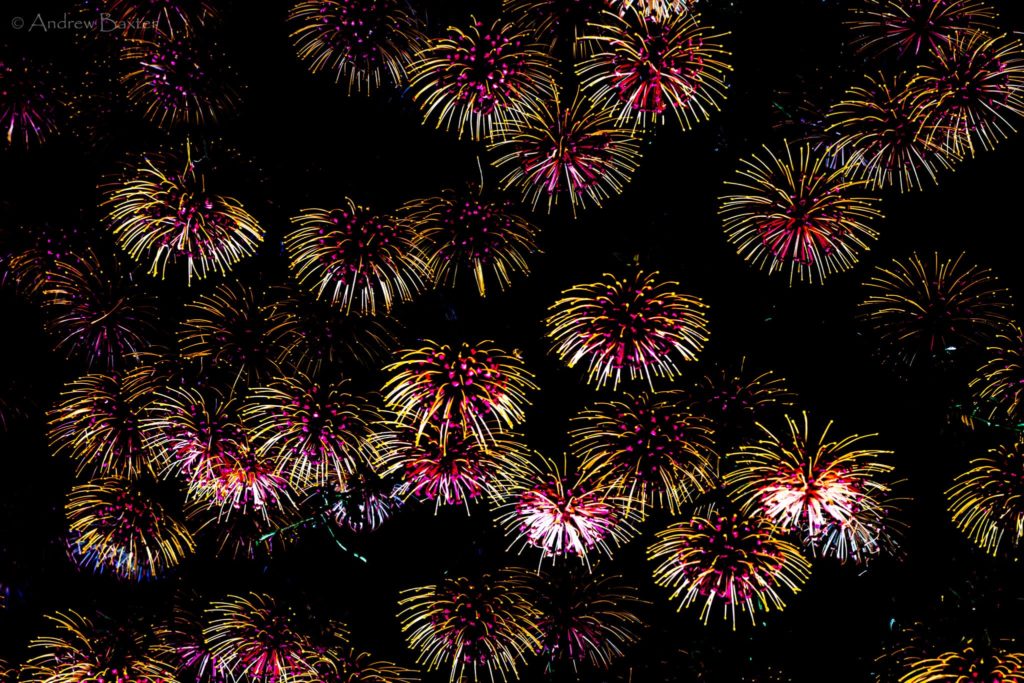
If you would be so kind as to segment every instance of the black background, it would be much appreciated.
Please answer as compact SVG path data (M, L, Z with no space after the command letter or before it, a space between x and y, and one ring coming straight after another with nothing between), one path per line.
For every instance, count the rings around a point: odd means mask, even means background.
M939 186L904 195L885 193L879 239L854 271L831 278L825 286L795 285L747 267L725 240L716 214L717 198L742 157L781 142L776 105L800 92L824 106L871 66L849 52L844 3L818 0L703 0L705 21L730 32L733 71L728 101L711 122L685 134L671 121L645 140L641 167L623 194L573 220L567 209L533 216L544 232L531 277L481 301L471 289L430 293L398 310L408 344L421 336L448 341L488 339L522 351L540 386L528 415L527 436L530 446L555 457L567 447L566 421L598 394L547 354L540 320L561 289L621 269L631 260L661 271L710 304L711 340L695 376L716 360L747 362L782 374L817 421L836 419L837 433L877 433L879 446L892 450L908 496L906 558L861 568L817 561L810 582L788 607L734 633L716 618L705 628L691 609L678 614L652 582L644 550L665 520L655 519L604 568L625 575L652 603L643 615L650 626L641 645L626 658L636 680L688 680L687 662L706 658L707 680L737 680L737 668L754 672L781 667L795 680L869 681L873 660L892 640L892 629L940 612L968 626L968 615L992 634L1019 636L1023 603L1019 562L987 558L951 526L942 495L956 474L999 435L967 432L948 418L948 405L961 394L974 362L969 358L954 372L902 378L882 367L853 318L861 281L872 265L912 252L968 253L969 260L992 267L1019 298L1024 291L1019 263L1022 136L941 176ZM348 621L357 642L390 659L412 665L395 617L398 591L482 564L494 568L514 561L488 510L408 508L374 535L354 543L370 561L363 565L335 547L321 530L309 530L298 545L267 563L234 563L199 554L168 580L130 586L73 571L62 547L64 496L73 479L70 466L47 453L43 415L66 382L83 371L50 351L37 310L5 288L0 293L3 346L0 372L22 388L12 396L30 415L0 438L0 585L10 596L0 619L0 658L19 662L26 642L45 628L40 615L59 609L99 607L109 612L159 618L180 581L216 594L265 589ZM309 75L289 44L285 2L224 2L218 38L245 89L239 112L208 132L241 151L257 172L237 176L233 190L270 230L260 254L231 275L256 284L283 277L282 237L291 216L304 207L336 205L345 195L382 210L477 178L479 158L490 190L497 185L485 148L422 125L408 93L385 89L372 97L348 96L328 78ZM58 16L73 3L7 2L2 7L3 50L48 61L69 92L93 87L112 110L100 119L104 134L96 145L70 130L36 150L0 154L4 235L61 224L99 233L96 185L125 155L176 140L146 123L124 101L103 39L70 31L14 32L8 17ZM427 13L433 34L450 24L494 15L496 2L414 2ZM177 323L183 301L216 285L216 278L187 290L173 282L149 284L161 295L167 328ZM1024 30L1024 6L995 0L1005 30ZM610 680L610 674L580 672L582 680ZM365 387L379 388L382 376L370 375ZM523 680L541 676L534 665Z

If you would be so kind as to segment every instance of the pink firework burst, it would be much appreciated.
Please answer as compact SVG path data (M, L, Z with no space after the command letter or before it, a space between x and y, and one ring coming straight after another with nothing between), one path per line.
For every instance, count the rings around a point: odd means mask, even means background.
M229 595L224 601L214 602L207 613L208 624L204 631L204 638L210 651L234 677L270 683L290 683L309 680L314 675L309 636L298 628L295 612L287 605L266 594L251 593L246 596Z
M347 82L348 91L371 93L385 83L405 85L410 63L425 41L422 31L422 23L405 0L301 0L289 11L289 19L295 27L291 36L299 57L313 73L332 72L337 83Z
M612 487L602 480L569 470L566 464L560 466L549 459L541 459L542 465L527 467L514 474L500 508L507 510L496 519L514 539L512 545L538 548L541 552L540 562L547 560L557 563L560 558L577 558L589 566L588 552L596 549L610 557L612 547L625 543L635 532L627 515L628 501Z
M598 404L584 411L574 419L575 427L571 432L574 452L582 459L582 468L621 492L642 516L648 508L659 506L677 514L683 505L716 486L717 455L714 448L712 424L708 419L692 411L681 394L674 392L657 393L625 394L621 400Z
M347 198L346 205L335 209L307 209L292 220L296 228L284 238L292 274L320 298L331 302L347 312L355 311L366 314L389 311L396 302L409 300L423 288L427 269L412 240L412 230L407 224L391 216L375 214Z
M888 451L867 448L862 444L868 437L856 435L837 440L828 439L830 422L816 439L810 429L808 416L805 412L801 423L787 416L789 437L778 437L762 426L765 436L755 444L744 446L730 457L735 459L735 469L726 474L725 481L746 511L764 516L781 529L799 534L813 552L842 559L862 560L880 552L886 526L887 506L884 499L891 490L883 478L894 469L880 460Z
M436 507L443 505L465 505L469 510L469 502L485 495L495 499L503 494L509 474L527 465L528 455L523 446L512 438L499 438L486 446L457 428L449 432L446 443L441 441L441 425L431 420L417 438L416 429L395 424L375 435L372 441L372 450L386 473L400 475L405 481L409 495L435 502Z
M701 121L707 121L726 96L725 76L731 68L724 60L729 56L719 41L727 34L716 34L712 28L702 26L694 15L682 14L663 19L651 18L632 11L622 14L603 12L578 40L582 50L589 56L576 68L585 88L610 107L619 107L619 121L631 120L642 125L663 121L665 113L674 114L684 129L689 129Z
M571 106L564 107L557 92L555 96L534 108L524 110L520 115L503 120L497 127L490 148L500 155L493 164L506 173L501 182L505 189L516 188L535 209L539 203L545 203L549 212L560 199L568 199L575 216L576 208L592 204L598 206L611 195L621 193L637 167L640 156L639 142L632 129L622 126L610 110L577 95Z
M364 442L368 434L368 424L375 416L367 401L347 392L347 382L321 383L299 373L291 377L283 377L265 386L255 388L242 409L242 416L248 425L258 452L274 464L275 469L297 488L325 486L330 481L340 481L356 470L363 457Z
M412 65L411 85L415 99L425 111L425 121L436 117L438 127L457 130L460 136L468 133L473 140L479 140L490 136L496 124L506 118L517 115L524 108L533 108L552 97L554 88L555 60L541 47L533 42L531 33L503 20L498 20L488 26L474 18L467 29L450 28L446 37L430 41Z
M674 378L680 374L679 363L696 360L708 338L705 305L701 299L679 293L676 282L662 280L657 273L635 272L621 279L607 273L601 282L577 285L563 292L560 300L551 306L546 325L553 352L571 368L585 360L588 367L587 381L596 383L599 388L609 382L616 388L624 376L631 380L643 378L651 385L653 377Z
M440 442L444 448L452 431L457 431L465 437L471 436L483 445L493 440L494 433L513 428L525 419L526 392L537 388L519 358L489 345L486 341L476 345L462 344L457 348L428 341L426 346L402 352L398 360L385 368L391 375L384 388L386 405L395 411L398 422L415 426L418 439L432 419L440 425Z
M230 70L224 65L224 56L201 40L198 35L173 35L153 32L130 40L123 49L121 57L127 68L122 80L128 89L128 97L152 122L169 127L183 125L199 126L214 122L238 106L240 97L230 83Z
M782 593L797 593L809 577L811 566L794 545L775 536L771 523L762 518L746 518L737 514L726 515L712 512L707 516L696 516L689 520L675 523L657 535L659 540L648 549L648 557L658 564L654 570L655 583L673 590L669 600L681 599L679 609L696 604L701 604L701 619L706 622L714 605L719 602L723 608L723 616L730 617L734 628L737 609L748 613L753 625L757 611L782 610L785 606Z
M7 146L30 148L40 144L57 130L57 116L60 106L57 94L48 86L45 72L27 60L12 60L4 58L0 60L0 132Z
M802 281L821 283L832 274L850 269L878 234L869 224L882 216L875 207L877 200L867 196L863 189L866 182L849 180L849 168L830 166L826 155L808 144L801 146L796 157L787 143L783 154L777 155L766 148L768 160L756 156L744 161L736 180L726 183L735 194L722 197L719 210L726 234L744 260L772 273L788 271L791 285L795 275Z

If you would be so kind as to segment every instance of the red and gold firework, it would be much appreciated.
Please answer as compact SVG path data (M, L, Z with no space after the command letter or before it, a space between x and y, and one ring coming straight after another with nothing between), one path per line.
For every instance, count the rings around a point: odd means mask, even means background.
M956 484L946 493L954 524L976 544L992 555L1018 548L1024 541L1024 437L989 450L988 456L971 461L971 469L957 477Z
M135 260L145 265L150 275L164 277L169 268L186 269L188 285L194 279L201 280L215 273L224 274L242 260L254 254L264 237L265 230L237 199L207 191L205 174L193 160L193 144L187 143L184 159L161 154L148 155L127 170L124 176L108 183L102 206L107 207L106 220L119 246Z
M712 424L707 418L693 412L682 395L676 392L627 394L619 400L597 404L578 415L570 432L573 451L581 460L583 469L618 491L643 517L650 508L664 508L678 514L682 506L716 486L718 458L714 448Z
M489 26L474 18L466 29L451 27L444 37L430 40L417 56L411 67L411 87L414 98L424 111L424 122L436 119L437 125L477 140L489 138L503 120L519 116L523 110L532 110L551 99L554 93L555 61L541 45L535 43L530 32L502 19L496 20Z
M680 364L695 360L708 340L706 306L700 298L677 292L678 283L662 279L657 272L648 273L638 270L620 279L608 273L601 282L578 285L562 292L560 300L550 307L546 325L553 352L571 368L582 361L587 362L587 381L595 383L599 388L610 381L615 388L625 378L632 380L643 378L651 387L654 377L670 380L681 374Z
M540 644L536 609L526 598L521 575L506 571L494 577L485 575L478 581L463 577L446 577L438 584L405 590L399 602L401 609L399 616L410 647L419 653L417 661L431 671L451 666L451 680L515 680L518 676L518 666L525 661L526 654L535 651Z
M204 630L204 639L210 652L232 676L244 679L282 683L299 683L313 679L313 654L310 649L309 636L298 628L294 610L267 594L251 593L247 596L229 595L222 601L213 602L207 613L208 624Z
M930 133L935 143L946 153L953 156L973 156L978 149L990 150L1015 131L1014 122L1024 117L1024 47L1017 38L1008 36L991 37L981 32L969 32L959 36L939 48L934 59L925 64L910 86L920 100L934 105L931 110Z
M322 299L330 301L346 312L354 311L365 314L390 311L395 303L409 300L423 289L428 270L414 245L412 227L390 215L378 215L346 198L346 206L335 209L309 209L292 219L295 229L285 236L284 242L292 272L296 279Z
M205 368L223 372L233 385L238 381L256 382L278 373L280 368L276 361L279 354L281 331L267 320L263 295L241 281L220 284L210 292L185 305L186 316L178 331L178 340L182 359L199 362Z
M720 198L720 212L727 237L745 261L772 273L788 271L790 284L796 275L801 281L820 283L835 273L850 270L878 234L869 224L881 218L876 199L867 196L863 189L866 183L849 179L847 167L831 167L826 156L807 143L799 147L796 157L787 143L783 154L777 155L766 147L767 160L756 156L743 160L738 180L725 183L736 193Z
M730 618L735 629L737 610L748 613L752 624L756 623L756 613L782 609L786 606L782 594L798 592L809 577L811 566L794 545L775 536L772 525L762 518L749 518L739 515L710 512L707 516L698 515L689 520L677 522L657 534L659 540L648 549L649 560L658 563L653 572L656 584L671 589L670 600L680 600L679 609L696 604L701 606L701 619L706 623L715 604L721 604L724 617Z
M859 51L881 55L894 50L902 56L929 57L960 37L974 32L993 28L997 13L989 6L980 0L868 0L852 10L853 18L847 23L856 35L853 43Z
M289 20L294 26L291 37L299 57L312 73L333 73L336 83L345 83L348 91L372 93L386 83L402 87L408 80L410 62L426 42L422 22L404 0L378 0L371 2L356 0L300 0L289 11Z
M895 77L879 74L866 77L862 84L848 89L839 101L830 108L826 118L827 133L834 139L827 150L852 178L865 181L870 189L898 188L902 192L923 188L926 180L936 183L939 170L951 170L960 156L944 145L935 130L936 97L920 97L920 88L912 87L909 78L902 76Z
M162 378L153 366L141 366L122 373L105 374L101 373L88 374L68 384L59 402L50 413L50 445L55 454L65 453L75 462L77 475L121 477L131 479L157 473L152 456L145 445L140 423L147 405L154 400Z
M367 401L348 392L348 382L322 383L303 375L280 377L268 385L254 388L240 413L247 424L258 454L274 463L275 470L298 490L340 482L357 470L359 463L366 457L365 443L369 433L369 423L377 417Z
M427 428L427 422L434 421L439 427L439 440L444 448L451 432L456 430L465 438L470 436L483 445L492 442L496 436L521 424L525 418L526 393L537 388L518 356L509 354L485 341L475 345L464 343L457 348L428 341L426 346L401 352L397 361L384 368L391 375L384 387L384 400L387 407L395 411L397 422L415 427L418 438Z
M102 478L73 486L68 498L66 512L69 529L69 547L71 556L77 563L98 573L108 573L122 579L138 581L161 576L178 565L195 550L193 538L187 528L168 513L165 507L141 489L138 484L122 479Z
M661 19L645 17L634 10L620 14L605 11L587 27L576 43L587 57L576 68L584 87L594 98L619 111L619 122L629 121L642 126L663 122L666 114L674 115L682 127L687 130L710 118L726 98L725 76L732 68L724 61L729 55L720 42L727 34L715 33L713 28L703 26L693 14L677 14Z
M123 365L127 358L149 346L156 331L157 317L154 299L143 292L131 275L116 259L103 260L92 249L78 253L68 253L56 259L46 273L41 299L47 329L56 341L56 348L72 358L82 358L91 366L114 368Z
M371 449L382 472L388 475L400 476L404 480L406 495L431 501L437 506L465 505L468 511L470 502L483 496L498 500L505 492L509 475L528 466L529 455L524 446L512 435L497 438L485 445L460 429L448 430L446 441L442 442L441 424L432 419L418 435L414 427L393 423L387 424L371 438Z
M611 195L621 193L637 167L640 156L640 146L633 130L619 123L614 112L577 94L571 106L564 106L557 92L555 97L514 117L503 120L496 128L490 148L500 156L494 162L496 169L506 172L501 182L504 189L517 189L534 209L543 202L549 212L558 202L568 200L575 216L576 209L591 204L598 206Z
M400 212L402 219L412 225L415 231L414 243L426 260L426 265L435 285L456 286L470 274L481 296L485 296L487 283L493 281L502 292L511 284L513 276L529 274L528 258L538 252L536 241L539 229L521 216L509 200L486 200L478 188L465 193L445 192L438 196L407 203Z
M748 514L763 516L781 530L798 534L814 554L863 561L887 549L889 507L885 500L892 489L885 480L894 468L881 460L892 452L867 447L865 442L872 437L855 435L836 440L829 440L830 421L816 438L806 412L800 423L787 415L788 435L778 437L762 425L763 436L758 442L742 446L738 452L730 454L734 469L725 475L725 483Z

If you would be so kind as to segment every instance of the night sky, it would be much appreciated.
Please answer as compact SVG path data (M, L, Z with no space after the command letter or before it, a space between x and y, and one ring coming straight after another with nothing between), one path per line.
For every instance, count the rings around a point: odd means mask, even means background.
M451 343L486 340L519 353L540 389L532 393L523 432L528 446L558 460L569 447L569 420L583 408L617 393L587 385L580 367L569 369L550 352L542 320L563 289L641 264L708 303L710 339L698 362L684 367L680 387L723 364L746 363L784 377L797 398L791 414L807 409L819 425L832 419L839 434L877 434L873 445L892 451L905 528L900 554L861 566L816 558L811 578L783 611L739 619L735 632L715 609L707 626L693 607L680 611L654 583L645 550L673 519L666 510L652 513L634 540L599 563L601 572L619 574L644 597L642 638L608 673L580 666L578 681L873 681L880 667L874 663L913 622L926 621L941 640L969 634L1023 640L1024 585L1018 550L990 557L953 526L944 493L972 459L1008 438L1006 431L965 428L956 411L983 354L967 352L947 366L906 371L892 366L855 315L864 280L875 266L912 253L958 256L991 269L1019 303L1024 290L1018 243L1024 138L1019 134L963 163L920 192L881 191L879 237L851 271L831 276L823 285L794 283L745 264L723 233L717 202L742 159L810 130L785 119L803 98L825 111L862 73L908 69L906 62L855 55L843 22L853 0L700 0L701 20L729 33L729 97L710 121L685 132L671 119L642 138L642 162L623 193L573 216L566 203L549 213L520 208L542 231L529 276L481 299L472 285L429 291L396 309L402 349L426 338ZM0 435L0 592L0 661L23 662L28 641L48 630L43 615L70 608L153 622L166 617L176 591L185 586L211 597L257 590L348 623L355 643L382 658L418 669L396 618L399 591L453 575L513 565L535 567L536 554L516 555L484 502L466 509L410 503L372 534L344 539L366 562L339 548L322 526L307 528L283 552L252 560L221 559L207 543L165 578L133 584L79 570L66 558L64 503L76 476L69 460L50 454L45 418L66 383L86 372L86 366L55 351L37 302L18 293L5 279L0 295L3 325L0 388L4 402L21 410ZM240 94L240 105L217 124L190 131L192 140L222 155L224 192L240 198L268 231L258 253L229 272L186 287L181 277L139 278L159 300L160 336L171 345L186 302L231 279L263 287L289 279L282 239L301 208L338 205L347 196L384 213L414 199L483 179L485 191L497 192L500 179L486 147L424 124L409 91L385 86L371 96L348 94L328 76L309 74L288 38L288 2L214 1L222 15L211 32ZM73 232L72 243L112 252L97 188L132 154L181 144L187 129L164 130L145 120L125 97L108 37L75 30L13 31L8 17L74 13L77 4L5 0L0 9L0 53L46 63L64 98L87 96L89 113L62 125L43 145L0 152L0 247L6 256L41 233ZM432 36L453 24L497 16L499 2L412 0ZM1024 31L1024 6L1013 0L990 0L1005 32ZM379 391L385 378L379 367L355 368L350 375L360 392ZM572 670L545 674L542 658L530 657L520 680L577 680ZM776 410L763 418L780 430L785 426ZM421 680L446 681L444 667ZM563 82L570 88L574 78L563 60Z

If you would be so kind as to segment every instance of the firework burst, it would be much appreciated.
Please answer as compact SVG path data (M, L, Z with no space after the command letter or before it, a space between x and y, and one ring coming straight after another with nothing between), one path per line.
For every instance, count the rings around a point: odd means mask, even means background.
M644 273L640 270L620 279L607 273L601 282L578 285L562 292L561 299L552 306L546 325L553 352L571 368L584 359L588 366L587 381L596 383L598 388L609 382L617 388L625 373L631 381L643 377L652 386L653 377L672 379L680 374L679 361L695 361L708 338L707 331L706 305L699 298L678 293L676 282L662 280L657 273Z
M235 442L235 451L222 451L221 457L192 472L188 479L190 497L198 501L204 501L211 506L218 508L225 516L240 510L251 510L264 511L270 508L287 507L292 505L291 490L286 479L276 472L274 464L251 448L246 441Z
M869 296L859 304L859 317L870 325L881 341L895 350L896 357L907 365L913 365L920 359L927 361L943 360L961 349L979 346L990 340L1008 321L1011 303L1010 291L1000 287L997 278L987 269L962 263L963 254L953 259L941 260L937 253L929 260L923 260L915 253L905 260L894 260L888 265L878 267L872 277L864 283Z
M384 473L403 477L408 495L434 502L435 508L445 505L465 505L468 511L470 502L483 496L498 500L503 495L508 474L528 466L529 456L524 447L514 438L498 438L486 445L457 429L448 431L446 441L442 442L441 425L432 420L426 423L424 430L417 435L417 429L392 423L372 437L372 451L378 460L380 468Z
M658 20L665 21L690 12L698 0L609 0L611 7L623 13L628 10L633 10L643 16Z
M646 603L638 597L636 589L627 585L617 576L602 576L574 570L525 574L524 581L531 591L530 600L541 613L537 623L540 631L540 646L537 653L547 659L549 668L568 662L574 670L583 662L588 662L595 669L607 669L611 663L621 658L629 647L637 643L644 624L635 611Z
M130 39L122 50L121 58L127 68L121 80L128 89L128 97L144 114L147 119L161 126L171 127L180 125L197 126L213 123L239 105L238 92L229 83L231 75L223 63L224 57L204 44L197 35L173 35L153 32L141 37Z
M969 641L961 650L943 653L933 658L920 659L912 663L905 674L899 678L899 683L933 683L979 681L991 681L998 683L1020 680L1024 675L1024 653L1009 652L1003 649Z
M237 449L237 444L245 442L247 437L235 417L233 400L222 396L215 392L201 392L194 388L172 387L157 394L149 404L141 423L145 446L159 458L163 468L189 476L205 467L207 463L218 460Z
M911 86L923 101L936 103L932 114L932 134L942 149L955 156L973 156L978 148L990 150L1016 130L1013 121L1024 117L1024 49L1018 39L1005 36L991 37L981 32L970 32L959 37L940 48L935 58L923 67L919 76L912 81Z
M1024 423L1024 330L1015 323L1009 323L986 350L988 359L978 370L975 377L970 383L970 387L979 403L988 406L987 417L995 422L1002 423L1019 424Z
M50 445L55 454L65 453L75 462L77 475L122 477L132 479L148 474L156 474L149 451L145 447L140 425L146 407L161 384L161 379L154 367L142 366L123 373L86 375L68 384L59 402L50 413Z
M790 284L797 275L801 282L821 283L830 275L850 269L878 234L868 225L882 216L875 206L878 201L863 194L864 181L849 180L846 167L830 168L825 156L809 145L800 146L797 159L787 143L784 154L778 155L765 148L768 161L756 156L744 161L737 180L726 184L740 193L721 197L720 212L727 237L744 260L772 273L788 271Z
M414 226L416 247L426 256L428 272L432 273L434 284L454 287L470 273L481 296L486 296L486 282L493 281L503 292L510 284L514 275L529 274L528 257L537 252L536 240L539 229L514 211L512 202L506 200L488 201L482 197L482 189L465 193L445 192L439 196L412 202L402 208L402 218Z
M380 474L371 465L361 464L354 472L335 485L333 498L329 513L333 521L339 528L355 534L371 533L380 527L402 507L404 486L392 477Z
M46 317L46 327L56 341L56 347L70 357L84 358L89 365L113 368L122 365L127 357L147 347L156 327L156 313L153 299L145 294L115 259L106 268L98 255L90 249L78 254L69 253L58 258L47 272L45 283L42 287L42 303Z
M17 146L27 148L34 147L42 143L57 130L58 98L46 84L45 74L27 60L0 59L0 131L8 147Z
M113 25L123 29L125 35L129 37L142 36L151 31L168 36L190 36L203 27L219 19L219 13L215 6L207 0L95 0L91 1L87 0L86 4L94 4L101 21L108 25Z
M568 198L575 216L576 209L591 204L598 206L611 195L621 193L637 167L640 156L639 142L631 129L618 123L613 112L577 94L571 106L564 107L557 92L555 96L535 108L527 109L515 117L503 120L497 127L490 148L500 155L493 164L505 173L501 183L505 189L516 188L534 209L543 201L549 212L559 200Z
M254 388L242 411L242 417L250 426L250 433L259 453L274 462L277 472L285 477L295 489L326 486L331 481L341 481L356 470L363 454L365 440L368 435L368 423L376 417L365 399L360 399L347 391L347 382L321 383L302 375L279 378L268 386Z
M785 379L776 375L770 370L757 374L749 369L744 357L738 365L726 365L718 367L698 381L693 391L696 404L718 427L743 429L753 425L759 414L774 406L792 406L795 396L787 387Z
M854 44L859 51L880 54L894 51L903 56L925 57L933 54L959 37L983 29L993 28L996 15L992 8L978 0L870 0L863 6L852 9L853 19L847 24L856 34Z
M36 653L23 668L21 680L33 683L44 683L149 682L163 681L160 664L148 652L149 642L145 633L135 625L117 622L101 614L89 617L71 611L45 616L54 626L54 634L36 638L29 645L30 651Z
M107 222L119 246L135 260L147 266L150 275L164 277L169 267L187 269L187 283L205 278L214 273L224 274L240 261L254 254L264 236L264 230L236 199L207 191L204 173L192 159L193 145L186 143L185 159L157 154L145 157L122 178L108 184L103 205L107 207Z
M425 43L421 22L404 0L379 0L373 3L354 0L302 0L294 5L289 14L289 19L295 27L290 35L299 57L312 73L332 72L337 83L345 82L349 91L369 93L380 88L383 81L400 86L407 82L410 62Z
M605 11L597 20L590 24L578 42L583 52L589 55L576 69L585 89L609 107L619 109L619 122L630 121L641 126L663 122L666 113L674 114L682 127L687 130L710 118L726 97L725 75L732 69L724 60L730 55L719 42L727 34L715 34L713 29L702 26L693 15L677 14L664 19L647 18L635 12L620 14Z
M195 548L192 537L187 528L170 515L163 506L132 482L111 478L103 478L74 486L69 495L66 511L70 532L69 542L71 554L76 563L99 573L109 573L120 579L139 581L160 576L181 563Z
M266 318L261 296L249 286L238 282L220 284L211 292L201 296L186 305L186 318L179 329L178 338L182 358L228 373L236 382L240 380L258 381L281 370L275 361L280 345L280 331L272 326Z
M415 425L418 439L431 420L441 425L439 439L444 449L451 431L457 431L465 437L470 435L482 445L494 440L495 434L512 429L525 420L526 392L537 389L518 356L508 354L485 341L473 346L464 343L457 348L428 341L426 346L401 352L397 361L384 368L391 375L384 388L386 406L396 412L396 418L400 423Z
M797 593L809 577L811 566L795 546L774 536L771 524L760 518L746 518L735 514L725 515L712 512L707 516L698 515L690 520L678 522L657 534L659 540L648 549L649 559L658 563L654 571L655 582L659 585L671 589L670 600L680 599L679 609L696 604L701 604L701 619L706 623L716 601L722 605L723 617L730 618L735 629L736 609L748 613L753 625L757 611L782 610L785 606L783 593Z
M954 524L981 548L993 555L1010 546L1015 549L1024 542L1024 438L993 448L987 456L973 461L971 469L959 476L955 484L947 493Z
M188 680L197 683L230 683L231 673L218 658L212 654L203 637L203 622L199 595L186 595L177 600L171 617L155 629L157 642L153 650L157 658L168 670L169 677L173 680ZM138 683L164 683L159 681L141 681Z
M195 389L175 387L161 393L151 405L142 424L147 446L162 459L164 471L183 475L189 488L189 498L194 501L202 501L226 515L242 510L264 511L270 508L291 506L291 490L286 479L277 473L274 463L252 447L249 434L238 416L238 400L209 391L209 396Z
M833 139L828 153L845 164L845 172L854 178L864 180L871 189L898 187L901 192L923 188L925 178L937 183L937 172L942 169L951 170L960 157L948 149L944 149L936 134L934 113L937 102L934 98L921 97L917 88L910 88L907 78L893 78L880 74L876 77L866 77L864 84L852 87L830 109L826 118L827 132Z
M808 416L805 412L801 423L787 416L789 435L779 437L762 426L763 436L757 443L743 446L729 457L734 460L734 469L725 475L725 481L746 512L764 516L780 529L798 534L814 554L861 561L879 553L883 548L887 509L884 499L891 489L883 480L894 468L879 460L892 452L868 448L863 444L869 437L855 435L837 440L828 440L831 421L816 439L810 429Z
M630 507L635 506L642 516L648 508L663 507L677 514L682 505L714 487L717 479L717 462L710 420L692 412L677 392L625 395L621 400L598 404L574 418L575 427L570 433L574 451L581 459L583 469L621 493Z
M277 297L263 307L263 312L278 351L274 360L278 366L288 366L301 373L313 376L347 367L350 362L378 368L398 345L396 331L400 329L397 321L387 316L372 317L343 312L328 302L318 299L311 293L284 287L276 289Z
M611 557L612 546L621 546L636 533L629 516L631 501L601 479L538 456L539 462L511 474L508 488L500 506L505 510L496 520L513 539L511 547L518 545L521 551L530 546L540 550L540 563L549 560L556 564L561 558L576 558L590 567L589 552L595 549Z
M419 653L418 662L431 671L451 665L451 680L479 680L482 676L492 681L496 676L504 682L518 677L517 666L524 661L526 653L535 651L540 643L536 623L537 611L525 596L525 590L520 575L506 571L496 577L485 575L478 581L463 577L446 577L439 584L408 589L399 602L402 628L407 634L410 647Z
M204 638L210 652L233 677L242 677L246 680L269 681L284 683L307 681L314 675L312 655L308 636L297 627L297 617L292 609L267 594L251 593L247 596L229 595L224 601L213 602L207 614L208 624L204 631Z
M451 27L445 37L431 40L418 55L412 66L411 86L414 98L425 112L424 122L437 118L437 125L477 140L488 138L502 120L518 116L522 110L535 108L552 97L554 93L555 60L542 47L533 42L531 33L503 20L497 20L490 27L474 18L466 29Z
M411 226L391 216L374 214L347 198L345 207L330 210L309 209L292 219L295 229L284 237L292 274L320 298L330 301L348 313L353 310L367 314L390 311L396 301L408 301L423 288L427 270L419 252L414 248Z

